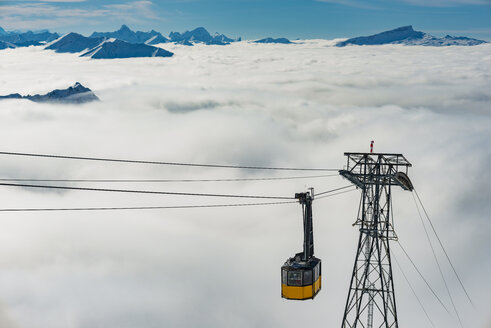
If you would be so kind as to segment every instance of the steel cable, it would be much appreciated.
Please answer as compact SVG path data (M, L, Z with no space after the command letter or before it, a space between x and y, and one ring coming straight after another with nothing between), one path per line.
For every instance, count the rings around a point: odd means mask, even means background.
M220 197L233 198L244 198L267 199L281 199L290 200L294 199L293 197L271 196L247 195L222 194L202 193L179 192L163 191L140 190L120 189L100 188L78 187L63 186L47 185L25 184L4 183L0 183L0 186L20 187L31 188L49 189L66 190L88 191L107 192L126 193L149 194L167 195L186 196Z
M420 198L418 193L417 193L416 189L414 189L415 193L420 204L430 225L448 261L453 271L459 282L467 297L469 301L474 307L475 309L475 306L466 289L451 260L438 234L437 233L435 228Z
M436 263L442 279L444 283L445 288L449 296L451 303L460 325L463 328L463 324L456 306L451 293L439 262L434 248L429 235L425 224L419 208L417 204L416 199L413 194L412 194L418 213L425 232L426 237L431 249L435 262Z
M114 162L123 163L142 164L163 165L178 166L199 167L216 168L239 169L264 170L298 171L338 171L338 169L330 168L301 168L279 167L248 166L234 165L210 164L189 163L181 162L169 162L159 161L137 160L125 159L103 158L94 157L72 156L64 155L44 154L32 153L10 152L0 152L0 155L20 156L35 157L48 158L61 159L78 160L93 161Z
M305 179L329 177L340 176L337 174L331 174L327 175L296 176L284 177L273 177L251 178L239 178L195 179L42 179L34 178L30 179L22 178L0 178L0 181L11 182L89 182L120 183L118 182L127 183L178 183L185 182L183 183L192 182L231 182L254 181L267 181L282 180Z

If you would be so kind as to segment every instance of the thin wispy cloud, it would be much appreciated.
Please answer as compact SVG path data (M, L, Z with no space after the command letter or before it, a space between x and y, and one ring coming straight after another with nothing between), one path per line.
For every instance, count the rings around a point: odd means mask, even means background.
M32 3L74 3L85 2L88 0L17 0L14 2L19 3L27 2Z
M491 5L491 2L488 0L427 0L429 1L421 0L396 0L396 2L408 4L416 6L427 7L451 7L467 5ZM367 9L381 9L386 8L393 3L386 1L376 1L368 4L364 1L352 0L316 0L316 1L329 3L343 5L356 8Z
M45 16L58 17L65 17L69 18L74 17L99 17L110 13L109 10L100 9L98 10L72 9L67 9L58 7L54 5L50 5L43 3L38 4L30 3L29 4L11 5L3 5L2 4L0 14L3 20L9 16L27 17L25 18L34 17L41 17Z
M81 2L85 2L88 0L20 0L23 1L35 2L52 3L72 3Z
M139 23L151 21L159 21L163 20L152 10L153 3L150 1L134 1L125 3L105 5L94 8L70 8L64 7L54 2L48 3L33 3L0 5L0 20L3 27L9 29L24 29L57 28L71 26L77 24L85 23L90 25L99 23L99 19L103 17L107 20L114 20L119 22L134 23Z
M140 20L143 18L154 20L161 20L161 17L157 14L153 8L153 2L144 0L142 1L136 1L127 3L107 5L104 5L104 8L108 9L113 16L119 17L122 19L133 20L131 21Z
M350 0L317 0L315 1L334 4L343 5L356 8L373 10L380 9L380 7L371 3L370 4L364 1Z
M431 0L427 1L423 0L403 0L403 2L414 5L418 6L427 7L451 7L469 5L491 5L491 1L487 0Z

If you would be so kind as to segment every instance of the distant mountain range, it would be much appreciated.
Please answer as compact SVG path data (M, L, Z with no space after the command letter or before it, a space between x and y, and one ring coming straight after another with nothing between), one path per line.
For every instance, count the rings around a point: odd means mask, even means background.
M0 27L0 49L12 48L47 44L46 48L58 52L78 53L83 52L80 56L84 56L98 59L107 58L154 57L171 57L172 53L153 45L165 43L172 43L190 46L195 44L218 45L227 45L233 42L241 41L241 38L233 39L218 33L211 35L205 28L201 27L181 33L172 31L167 38L153 29L149 32L133 31L126 25L122 25L119 30L112 32L93 32L89 38L73 32L60 37L57 33L52 33L48 31L32 32L9 32ZM406 26L373 35L353 38L337 43L336 46L341 47L352 45L375 45L392 44L438 46L472 46L486 43L486 41L463 37L446 36L442 38L435 37L429 34L415 30L410 26ZM289 44L293 42L285 38L268 38L252 41L258 43L272 43Z
M122 25L119 30L112 32L93 32L87 39L87 48L75 51L78 46L82 46L81 42L74 45L69 45L68 39L74 38L73 34L80 35L76 33L70 33L64 36L72 35L64 41L66 49L71 48L71 51L60 51L63 52L77 52L92 48L109 39L117 39L132 44L140 44L153 45L172 42L178 44L182 44L191 46L197 43L201 43L209 45L226 45L232 42L241 41L241 38L233 39L228 37L223 34L216 33L212 36L205 28L199 27L193 30L181 33L177 32L171 32L168 39L159 32L153 30L149 32L133 31L126 25ZM13 31L9 32L0 27L0 49L13 48L24 46L37 45L42 45L53 41L61 37L56 33L51 33L47 31L39 32L33 32L31 31L23 33Z
M57 33L51 33L47 31L35 32L30 31L26 32L7 32L2 28L0 26L0 49L23 47L34 45L40 45L46 42L50 42L60 37Z
M126 25L122 25L119 30L112 32L95 32L89 37L94 38L104 37L107 38L114 38L135 44L147 44L152 45L171 42L180 44L191 45L195 43L202 43L210 45L225 45L235 41L240 41L240 38L236 40L230 38L222 34L216 33L213 37L204 27L199 27L191 31L186 31L182 33L176 32L171 32L168 39L160 33L154 30L149 32L133 31Z
M120 29L116 31L112 32L95 32L90 35L90 38L115 38L129 43L138 44L150 44L150 45L169 42L169 40L160 33L154 30L147 32L138 31L136 32L132 31L128 26L122 25Z
M486 41L463 37L455 37L448 35L442 38L435 37L426 33L414 30L412 26L405 26L396 29L369 36L356 37L337 43L336 46L341 47L349 45L372 45L395 44L411 45L434 46L451 46L455 45L460 46L472 46L487 43Z
M122 25L119 30L112 32L94 32L88 37L72 32L61 37L55 33L50 33L46 31L34 33L30 31L25 33L11 32L7 32L0 26L0 50L8 48L14 48L22 46L37 45L41 45L46 44L45 49L63 53L73 53L84 52L79 56L89 57L97 59L110 58L153 57L171 57L173 53L152 45L171 42L191 46L197 43L201 43L209 45L226 45L242 39L232 39L222 34L217 33L212 36L204 27L199 27L193 30L181 33L177 32L171 32L168 39L159 32L153 30L149 32L133 31L126 25Z
M90 89L85 87L77 81L73 86L69 87L66 89L57 89L43 95L35 94L37 95L29 95L23 96L17 93L4 96L0 96L0 100L5 99L27 99L36 102L66 103L79 104L94 101L98 101L99 99Z
M228 37L222 34L216 33L213 37L204 27L199 27L191 31L186 31L182 33L176 32L171 32L169 35L170 41L178 43L187 45L191 45L194 43L203 43L209 45L226 45L236 41L241 41L241 37L235 40Z

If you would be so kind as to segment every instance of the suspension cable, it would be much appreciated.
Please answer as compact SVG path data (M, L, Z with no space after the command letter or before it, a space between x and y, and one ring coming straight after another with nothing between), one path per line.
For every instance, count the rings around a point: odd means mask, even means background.
M353 187L353 185L348 185L343 187L342 187L326 191L318 193L315 194L314 197L320 196L321 195L330 193L340 190L348 188Z
M410 288L413 294L417 300L421 308L425 314L430 323L432 327L436 327L435 326L428 313L422 303L405 273L395 255L393 251L392 254L392 259L393 257L402 274Z
M475 309L475 306L465 287L452 262L441 240L438 235L434 226L417 192L415 188L414 190L416 195L419 202L432 229L449 263L462 288L464 291L469 301L474 307Z
M247 166L233 165L211 164L188 163L182 162L168 162L158 161L138 160L124 159L106 158L90 157L74 156L62 155L46 154L32 153L10 152L0 152L0 155L22 156L33 157L37 157L59 159L81 160L90 161L117 162L120 163L145 164L178 166L199 167L216 168L239 169L264 170L298 171L338 171L338 169L330 168L302 168L280 167Z
M239 198L271 199L283 199L290 200L294 199L293 197L271 196L247 195L222 194L202 193L179 192L163 191L140 190L120 189L99 188L79 187L62 186L52 185L21 184L7 183L0 183L0 186L22 187L31 188L51 189L66 190L91 191L104 192L130 193L145 194L171 195L182 196L193 196L216 197Z
M331 194L324 195L316 198L314 199L321 199L333 196L342 194L350 192L357 190L357 188L352 189L348 190L347 190Z
M147 206L125 207L86 207L64 208L4 208L0 209L0 212L29 212L52 211L95 211L118 210L146 210L169 209L185 209L208 208L235 207L256 206L273 205L292 204L297 202L295 201L287 201L283 202L273 202L253 203L231 204L221 204L199 205L166 206Z
M433 289L419 269L408 253L402 245L398 239L397 242L401 249L408 259L414 268L425 283L426 285L438 301L440 304L451 317L452 315L448 309L444 304L440 298Z
M451 293L447 283L441 267L439 262L434 248L429 235L425 224L415 197L414 194L412 194L418 213L425 232L426 237L431 249L434 258L436 263L442 279L444 283L445 288L449 296L451 303L460 325L463 328L463 325L458 311L455 304Z
M299 176L277 177L246 178L228 178L206 179L41 179L35 178L31 179L21 178L0 178L0 181L11 182L88 182L121 183L168 183L207 182L230 182L253 181L287 180L319 178L339 176L338 174L330 174L326 175L319 175Z
M181 209L204 208L236 207L252 206L271 205L275 205L290 204L297 203L296 199L295 201L273 202L248 203L228 204L195 205L169 206L147 206L125 207L85 207L63 208L0 208L0 212L29 212L52 211L93 211L116 210L146 210L169 209ZM322 196L317 199L330 197L349 192L356 190L357 189L353 189Z

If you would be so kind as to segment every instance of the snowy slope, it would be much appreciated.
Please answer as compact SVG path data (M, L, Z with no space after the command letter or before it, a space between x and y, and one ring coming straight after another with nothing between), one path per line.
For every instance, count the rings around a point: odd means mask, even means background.
M79 34L73 32L63 36L59 39L49 45L44 49L53 50L59 53L75 53L94 48L103 42L106 38L89 38Z

